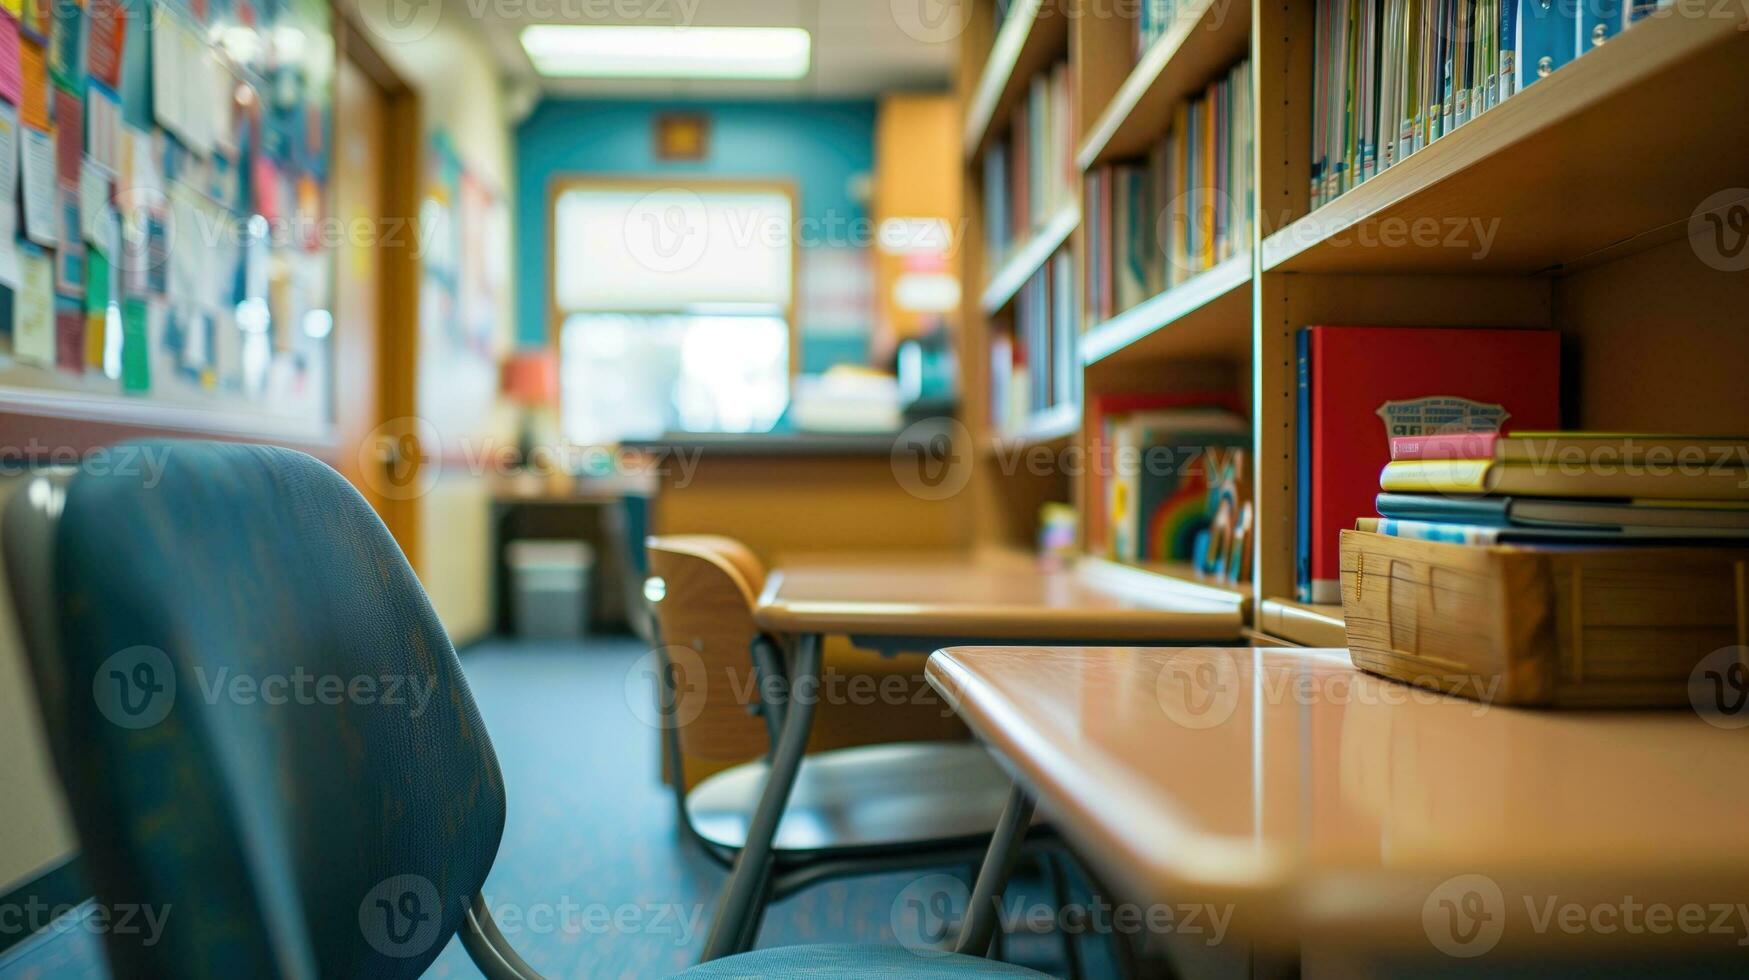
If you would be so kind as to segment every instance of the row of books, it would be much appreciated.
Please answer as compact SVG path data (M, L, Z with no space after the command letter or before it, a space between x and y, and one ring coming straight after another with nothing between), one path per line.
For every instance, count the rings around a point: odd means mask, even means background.
M1249 61L1241 61L1198 96L1178 105L1165 137L1150 150L1145 161L1100 167L1087 174L1085 218L1088 247L1087 279L1090 321L1105 320L1249 248L1252 233L1254 161Z
M1178 0L1139 0L1139 8L1136 26L1134 56L1139 61L1148 50L1170 27L1178 11Z
M1399 437L1391 440L1391 461L1381 471L1375 507L1380 517L1359 519L1357 529L1416 539L1468 544L1740 544L1749 537L1749 437L1519 431L1508 434L1478 432Z
M1658 6L1653 0L1318 0L1315 19L1311 186L1312 207L1316 207L1413 154L1498 103L1608 39Z
M1181 392L1098 396L1088 407L1088 499L1097 503L1089 519L1088 541L1108 558L1128 562L1189 561L1196 557L1196 539L1210 524L1209 492L1212 476L1224 451L1249 449L1250 437L1246 420L1237 410L1237 396L1228 392Z
M987 150L983 162L983 182L986 252L992 265L1000 263L1010 250L1024 243L1056 214L1074 202L1074 188L1078 173L1074 157L1074 126L1071 75L1065 62L1032 77L1026 98L1014 111L1007 133Z
M1064 248L1022 286L1012 302L1012 333L995 332L990 345L991 367L991 417L998 432L1019 432L1036 415L1060 405L1073 405L1081 402L1077 317L1077 296L1072 252Z

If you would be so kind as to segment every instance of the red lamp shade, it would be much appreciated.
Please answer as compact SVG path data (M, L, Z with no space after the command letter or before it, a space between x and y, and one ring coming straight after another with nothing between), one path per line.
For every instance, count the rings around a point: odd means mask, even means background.
M556 402L558 395L558 375L556 359L548 348L517 351L506 358L501 367L501 390L506 397L523 406L538 406Z

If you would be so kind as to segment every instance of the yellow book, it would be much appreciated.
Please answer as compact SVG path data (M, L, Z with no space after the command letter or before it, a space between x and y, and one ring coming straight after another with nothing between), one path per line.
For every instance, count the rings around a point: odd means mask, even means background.
M1199 219L1191 211L1195 208L1185 198L1188 191L1189 137L1189 119L1188 102L1180 101L1176 107L1171 129L1175 135L1171 177L1173 185L1170 199L1179 213L1175 215L1172 229L1170 284L1176 284L1189 277L1191 258L1188 253L1188 240L1189 222Z
M1749 471L1739 466L1591 462L1581 465L1506 463L1489 460L1399 460L1387 464L1381 474L1380 487L1387 492L1475 495L1490 494L1555 497L1650 498L1662 500L1749 500Z

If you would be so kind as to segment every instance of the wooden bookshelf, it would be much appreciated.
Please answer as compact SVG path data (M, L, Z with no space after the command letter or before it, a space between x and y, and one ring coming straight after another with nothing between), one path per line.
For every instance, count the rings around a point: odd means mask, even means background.
M1248 252L1235 256L1103 322L1088 327L1082 339L1082 358L1086 365L1126 363L1166 358L1229 354L1249 348L1252 257Z
M962 49L962 53L981 66L975 86L965 100L964 151L968 159L976 158L998 131L993 121L1003 119L1024 94L1030 77L1063 56L1068 20L1053 0L1013 0L1009 13L994 33L992 44L984 55ZM990 24L994 18L994 4L982 1L971 13L971 24ZM967 36L975 40L976 31L968 31Z
M1249 583L1230 583L1200 573L1188 562L1170 562L1126 563L1091 555L1081 558L1080 567L1089 580L1108 582L1120 590L1126 585L1132 589L1147 589L1162 590L1175 595L1203 598L1211 601L1236 603L1248 612L1252 598L1252 588Z
M1347 646L1343 613L1341 605L1308 604L1282 599L1267 599L1260 604L1256 624L1259 632L1307 647L1343 647Z
M1078 148L1077 162L1082 170L1142 154L1165 133L1176 104L1201 89L1210 78L1246 56L1249 44L1250 7L1221 0L1191 0L1180 8L1171 27L1154 41L1097 116Z
M1014 248L1009 256L1002 261L982 292L980 298L980 309L986 316L993 315L1006 307L1027 280L1044 267L1049 260L1069 239L1080 223L1080 212L1078 206L1070 205L1061 209L1024 243Z
M1024 427L1018 431L994 433L989 445L992 450L1009 450L1041 445L1053 445L1066 444L1079 432L1082 424L1082 410L1079 404L1061 404L1033 415Z
M1749 431L1749 400L1741 396L1742 365L1749 362L1749 333L1740 323L1749 302L1749 274L1708 251L1708 213L1741 215L1749 198L1749 10L1730 6L1664 8L1319 208L1309 207L1316 0L1221 7L1211 0L1189 0L1172 26L1136 60L1133 21L1068 5L986 32L968 31L961 78L968 111L967 170L975 186L992 123L1021 97L1028 77L1067 52L1079 125L1076 158L1081 170L1140 158L1165 134L1176 105L1244 56L1251 58L1256 162L1254 237L1238 255L1101 322L1081 324L1085 396L1231 383L1250 409L1256 467L1254 577L1243 589L1200 580L1185 566L1127 566L1088 556L1115 574L1152 576L1170 588L1244 594L1253 632L1307 645L1344 646L1342 608L1297 602L1295 575L1296 494L1295 335L1304 326L1324 324L1546 328L1563 334L1563 424L1616 431ZM970 378L988 371L987 330L1029 272L1065 242L1083 256L1088 223L1080 221L1039 257L1027 246L987 277L978 237L968 238L966 281L989 285L974 298L963 362ZM1019 486L1031 477L1002 474L986 488L992 501L1010 493L1030 506L1042 492L1075 502L1086 520L1091 504L1083 479ZM1042 417L988 445L1088 445L1085 423L1068 433ZM1484 249L1477 235L1454 246L1444 240L1452 222L1482 222L1491 230ZM1011 542L1025 546L1020 504L1006 516Z

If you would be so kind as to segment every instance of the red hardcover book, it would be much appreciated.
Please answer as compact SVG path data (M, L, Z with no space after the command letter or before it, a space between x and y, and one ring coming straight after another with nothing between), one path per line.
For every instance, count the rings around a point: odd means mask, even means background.
M1559 335L1547 330L1310 326L1311 473L1310 598L1316 602L1340 602L1338 534L1362 516L1373 516L1380 472L1390 459L1392 438L1450 432L1559 428Z
M1441 460L1493 459L1500 432L1461 432L1398 436L1390 439L1390 460L1432 459Z

